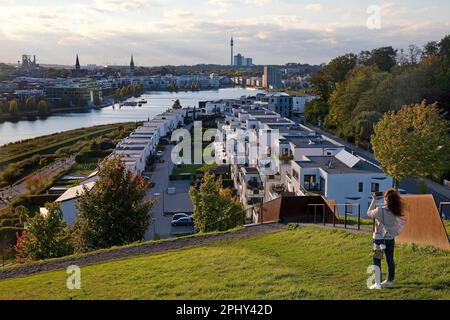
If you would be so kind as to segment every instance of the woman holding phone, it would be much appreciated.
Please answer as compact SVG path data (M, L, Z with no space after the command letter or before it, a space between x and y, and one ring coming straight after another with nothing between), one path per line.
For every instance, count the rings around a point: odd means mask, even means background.
M384 286L392 285L395 279L395 267L394 256L395 238L399 232L397 225L398 218L403 217L403 206L401 197L398 191L394 189L389 189L384 195L384 205L377 207L377 198L383 194L374 193L372 197L372 201L367 213L368 217L375 219L375 227L373 235L374 252L373 259L373 265L379 268L380 276L374 278L376 279L375 284L370 287L370 289L380 289ZM383 251L387 261L388 269L388 276L386 280L381 283L381 262Z

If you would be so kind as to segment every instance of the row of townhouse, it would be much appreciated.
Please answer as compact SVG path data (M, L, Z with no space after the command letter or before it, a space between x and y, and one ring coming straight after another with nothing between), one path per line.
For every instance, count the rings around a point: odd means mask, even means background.
M183 125L187 111L183 109L175 110L171 109L159 115L158 115L133 131L130 135L119 142L114 151L108 158L115 156L120 156L127 170L135 173L141 175L145 172L148 158L157 153L157 147L161 139L169 136L172 131ZM61 207L65 221L72 226L77 216L77 205L76 207L77 198L87 189L89 191L93 189L98 178L97 170L78 185L65 191L55 202L59 203Z
M370 202L373 192L385 191L393 186L393 179L387 176L374 164L347 151L344 146L304 126L300 125L256 103L252 105L234 109L232 114L226 116L224 122L219 126L222 142L215 145L217 161L231 164L232 175L239 198L247 209L255 208L260 204L284 195L319 195L328 200L334 200L338 205L337 210L342 213L356 214L359 210L364 217Z
M184 125L185 110L181 109L176 110L172 109L156 116L151 120L146 122L118 144L111 156L117 155L121 156L127 169L138 174L142 174L145 170L148 158L152 155L156 154L157 150L157 146L161 137L166 137L174 130Z

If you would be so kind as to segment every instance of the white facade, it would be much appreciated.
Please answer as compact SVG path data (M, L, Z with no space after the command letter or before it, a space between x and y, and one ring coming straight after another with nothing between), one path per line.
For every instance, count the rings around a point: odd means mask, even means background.
M78 210L76 203L78 197L84 193L85 187L89 192L95 186L95 182L88 182L90 183L83 184L69 189L54 202L59 203L63 215L63 219L67 222L68 226L73 226L75 222L77 215Z
M386 191L393 186L393 179L387 176L377 167L361 158L354 166L344 163L338 159L338 155L334 156L307 156L301 161L291 161L291 172L288 176L288 191L296 193L297 195L318 194L329 200L333 200L340 205L337 209L342 215L346 210L348 214L358 215L358 205L360 208L361 217L365 217L373 193L379 191ZM347 203L347 207L341 206Z
M225 111L226 105L225 103L220 101L221 102L207 102L205 106L205 114L207 115L211 115L215 114L222 113Z
M303 96L296 96L292 97L293 101L293 112L300 113L304 114L306 102L307 103L315 99L315 96L310 95L307 95Z

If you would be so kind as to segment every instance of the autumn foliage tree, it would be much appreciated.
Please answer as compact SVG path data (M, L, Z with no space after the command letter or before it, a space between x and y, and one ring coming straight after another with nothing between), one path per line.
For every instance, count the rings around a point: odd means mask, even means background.
M436 104L428 105L424 100L422 103L403 107L397 112L391 111L385 114L381 120L374 126L374 134L371 141L376 159L379 161L384 172L394 178L397 186L399 181L406 177L417 177L424 178L429 176L433 176L437 177L444 173L450 166L450 150L449 123L438 108Z
M49 203L46 207L49 212L44 216L38 213L32 218L27 221L28 227L19 238L15 247L17 254L17 262L23 262L33 260L38 260L61 257L71 254L73 250L69 231L65 222L64 223L62 212L58 204L53 204Z
M225 230L234 227L242 222L244 214L242 207L238 202L233 199L228 189L223 189L221 179L216 179L214 174L206 173L198 190L192 186L189 193L192 200L194 213L193 214L195 225L201 232L205 232L217 230Z
M86 189L77 201L78 214L73 233L73 238L77 251L84 252L97 249L123 245L142 240L150 224L151 214L150 210L154 204L154 200L144 200L145 193L148 186L147 182L141 177L127 170L120 157L113 157L101 165L98 173L99 177L93 189L89 191Z

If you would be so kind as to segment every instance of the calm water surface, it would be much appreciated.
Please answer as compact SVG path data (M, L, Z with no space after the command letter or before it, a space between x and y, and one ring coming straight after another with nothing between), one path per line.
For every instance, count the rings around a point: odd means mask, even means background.
M174 100L179 99L183 107L198 107L198 101L233 98L237 98L243 95L252 95L257 92L253 90L240 88L225 89L195 92L181 92L177 93L163 92L151 92L145 93L142 97L149 102L139 107L127 107L117 108L109 107L84 113L72 113L58 114L44 119L40 119L33 121L5 122L0 124L0 145L63 131L90 126L122 122L137 121L144 121L164 111L168 108L172 106Z

